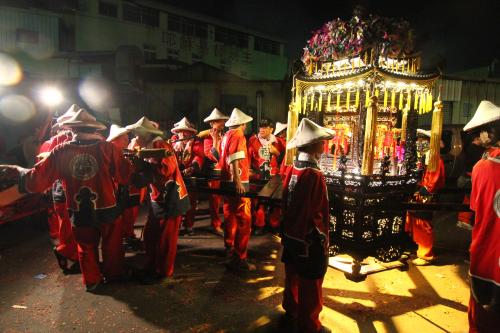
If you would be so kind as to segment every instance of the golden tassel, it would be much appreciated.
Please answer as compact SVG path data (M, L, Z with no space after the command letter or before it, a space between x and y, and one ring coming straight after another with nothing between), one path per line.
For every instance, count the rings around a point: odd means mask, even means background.
M327 110L328 112L331 111L331 92L328 92L327 103Z
M407 92L407 101L406 108L409 109L410 109L411 105L411 93L409 89Z
M305 115L306 112L307 106L307 95L304 95L303 100L303 106L302 111Z
M313 75L312 74L313 66L312 60L309 64L308 71L309 76Z
M397 109L402 110L403 108L403 90L401 90L399 96L399 108Z
M297 110L296 111L293 107L291 108L290 108L288 112L287 123L287 128L286 133L287 141L291 140L294 136L296 132L298 125L298 118L299 118ZM289 166L293 165L293 161L296 153L296 149L287 149L285 155L285 163L288 167ZM304 101L308 98L304 97Z
M432 110L433 98L432 94L430 91L428 94L428 110L427 110L428 112Z
M383 103L384 110L387 106L388 99L387 88L384 88L384 105Z
M370 104L367 109L365 128L364 145L362 162L361 173L363 175L371 175L373 172L374 150L376 141L377 119L377 97L372 95L371 99Z
M355 107L358 108L359 104L360 93L360 89L358 87L357 89L355 99Z
M395 106L395 100L396 96L395 89L393 89L391 93L391 107L394 108Z
M336 106L336 110L338 111L340 107L340 91L337 92Z
M322 110L322 104L323 94L320 90L320 94L318 104L318 111L321 112Z
M425 94L422 92L420 95L420 97L419 114L423 114L424 113L425 101Z
M442 104L439 96L438 99L434 104L434 107L432 119L431 131L429 159L428 170L432 172L437 170L439 166L440 154L440 145L441 139L443 118L442 111Z
M414 97L414 110L417 110L418 108L418 95L416 91L415 90Z
M350 92L351 91L347 90L346 105L347 112L349 110L350 102Z
M369 92L369 88L366 89L365 103L365 107L367 107L369 103L370 96Z
M406 140L407 122L409 107L408 107L403 110L402 118L401 135L401 142L405 142Z
M311 95L310 102L310 111L313 112L314 110L314 94L315 96L314 91Z
M379 90L377 87L375 91L375 95L378 99L379 95Z

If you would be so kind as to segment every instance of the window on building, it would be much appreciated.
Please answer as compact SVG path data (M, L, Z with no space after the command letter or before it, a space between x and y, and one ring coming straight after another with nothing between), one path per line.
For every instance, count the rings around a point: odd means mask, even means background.
M220 27L215 27L215 41L220 42L227 46L233 46L241 48L248 48L248 35L232 30Z
M254 42L254 49L257 51L263 52L276 55L280 55L280 43L274 41L259 37L255 37Z
M39 43L39 33L36 31L25 29L17 29L16 32L16 42L20 43L37 44Z
M99 14L102 15L112 17L117 17L118 9L117 5L103 1L99 1Z
M142 23L149 26L158 27L159 25L159 11L155 9L147 7L141 7L141 17Z
M144 60L147 62L153 61L156 60L156 49L154 46L146 44L143 45Z
M187 18L172 14L168 14L168 30L186 35L187 36L193 36L204 39L208 38L208 27L206 23L205 23Z
M147 7L140 6L130 3L123 3L123 18L124 20L143 24L156 27L159 26L159 11L155 9Z

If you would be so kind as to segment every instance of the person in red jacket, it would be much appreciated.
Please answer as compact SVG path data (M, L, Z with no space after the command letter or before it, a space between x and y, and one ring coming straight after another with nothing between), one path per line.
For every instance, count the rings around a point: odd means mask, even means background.
M104 275L109 281L122 277L124 272L123 261L123 252L121 244L121 230L117 229L114 222L118 215L118 209L114 191L115 183L127 183L133 171L133 165L125 159L120 151L110 143L101 140L101 136L96 134L96 130L105 129L104 125L98 122L86 110L80 109L73 117L61 123L61 127L70 129L73 133L72 141L61 144L54 148L47 157L21 175L19 186L20 192L40 192L50 187L55 180L62 179L66 192L66 198L69 214L73 227L73 233L78 245L78 254L84 283L88 291L95 291L102 281ZM99 254L97 250L102 237L103 275L99 266Z
M200 172L203 165L204 157L204 153L203 142L194 136L198 133L194 126L185 116L182 120L175 124L175 127L170 131L179 138L173 143L173 147L176 154L178 163L184 176L189 177ZM193 227L197 208L197 193L193 192L189 192L189 198L191 207L184 219L185 235L193 235L194 233Z
M52 205L48 210L48 219L49 233L52 240L55 245L53 250L59 265L63 272L67 272L68 268L68 259L78 261L76 253L76 243L73 242L73 251L63 254L57 250L58 246L61 249L65 247L64 240L67 239L66 234L61 235L61 232L64 233L68 230L67 219L67 209L65 205L66 200L64 193L64 189L61 182L58 179L53 185L49 194L52 198ZM71 140L71 132L60 128L60 123L72 117L81 108L74 103L65 113L57 118L55 123L52 127L51 132L53 135L40 146L37 157L37 162L46 157L55 146L66 141ZM71 226L69 223L69 233L72 234L71 230ZM63 244L61 244L61 238L63 238Z
M300 332L306 333L319 332L331 332L326 327L322 326L319 317L322 307L322 285L324 276L327 270L330 214L328 196L325 179L319 168L318 160L323 151L324 141L332 138L335 132L320 126L305 117L299 125L295 136L288 142L287 149L298 148L298 154L293 166L287 169L284 183L282 200L283 214L282 237L283 250L282 259L285 265L285 285L282 305L285 311L285 323L291 331L296 324Z
M77 244L73 233L66 203L66 197L63 184L61 180L56 180L52 187L52 195L54 214L57 218L58 222L58 244L53 249L59 265L64 273L74 273L80 271L78 260ZM66 129L61 128L61 124L75 115L81 108L74 103L65 113L57 118L55 123L51 129L56 133L48 142L47 150L47 154L59 145L72 140L72 132Z
M177 247L178 235L182 217L190 208L188 193L172 146L158 135L164 134L148 119L144 117L135 123L126 127L136 133L137 143L141 148L165 150L164 157L147 159L151 166L153 175L150 185L150 207L144 231L144 240L147 260L145 267L145 275L142 280L143 283L148 284L163 280L168 280L173 276Z
M262 118L259 125L259 130L257 134L250 137L248 143L248 153L251 164L251 171L250 178L254 181L262 180L263 181L268 180L273 176L278 174L278 161L284 152L280 143L272 133L273 129L273 125L269 119ZM255 213L254 218L254 235L262 235L264 231L266 215L266 205L258 200L254 200ZM276 230L279 226L279 213L270 213L270 227Z
M221 144L224 133L224 123L229 118L216 108L214 108L210 115L204 119L204 123L209 123L211 128L209 136L203 140L205 160L204 164L205 174L214 175L218 172L216 166L219 161L221 150ZM221 199L220 195L211 194L209 197L209 207L212 227L215 233L221 236L223 236L222 222L219 215L219 210ZM207 181L209 188L216 189L220 189L220 180L214 180L216 179Z
M137 250L141 248L142 242L136 235L134 229L135 222L136 222L138 217L140 208L146 198L147 190L147 186L139 188L133 184L129 184L128 189L128 199L122 216L123 220L123 237L125 240L126 248L130 250ZM133 138L130 142L127 148L128 150L133 152L140 148L137 143L137 138Z
M420 266L429 265L435 261L436 256L433 250L434 238L432 223L432 212L408 212L407 216L405 230L411 234L414 242L418 245L417 254L417 258L412 261L413 264ZM416 199L421 202L425 202L430 197L444 187L445 181L445 170L443 161L439 156L439 163L436 171L431 171L426 168L421 181L419 191L416 195ZM429 141L431 135L430 131L420 130L419 128L418 135L425 141ZM429 151L421 157L423 160L425 156L425 165L428 165L429 155ZM444 145L441 141L441 147Z
M140 240L136 238L134 230L134 223L137 217L140 204L139 198L141 189L130 183L126 185L117 184L116 195L121 211L121 216L116 222L120 224L122 231L122 238L124 238L127 249L135 250L140 248ZM114 124L112 124L110 130L109 137L105 140L113 144L121 151L125 151L130 146L129 134L130 130Z
M500 108L489 101L482 101L470 122L464 127L464 131L478 131L482 141L487 148L485 156L472 168L472 189L470 197L470 207L475 213L475 222L472 232L472 239L470 247L470 272L471 293L468 310L469 328L469 333L484 333L497 332L500 325L500 243L499 239L500 229Z
M225 134L222 140L219 167L221 171L221 189L234 191L235 196L224 196L224 203L223 207L225 224L224 240L226 249L226 254L230 259L228 265L228 269L239 271L246 271L255 270L256 267L248 262L247 257L247 251L251 230L251 204L250 199L240 196L249 190L249 161L246 140L244 133L247 123L254 119L247 115L240 110L235 108L225 124L229 129Z

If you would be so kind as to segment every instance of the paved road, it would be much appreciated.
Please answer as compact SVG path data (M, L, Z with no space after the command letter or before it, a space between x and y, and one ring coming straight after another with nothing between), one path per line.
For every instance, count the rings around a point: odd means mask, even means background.
M51 245L46 231L33 226L29 220L0 226L0 332L278 332L279 317L283 310L280 305L282 295L283 267L279 261L280 249L279 241L270 235L251 238L249 255L258 267L257 271L242 276L227 272L224 266L222 239L208 232L208 220L197 221L195 237L180 237L174 283L145 286L132 282L107 286L103 294L95 295L84 292L80 275L66 276L60 273L51 250ZM440 215L436 223L439 260L436 266L420 267L411 266L408 272L393 270L369 276L365 282L356 283L345 279L342 273L332 269L328 270L324 285L325 306L321 316L324 323L336 332L467 332L466 306L469 294L466 259L466 251L469 234L454 227L455 214ZM130 266L139 267L144 259L142 254L130 253L126 260ZM41 273L47 275L42 280L34 277Z

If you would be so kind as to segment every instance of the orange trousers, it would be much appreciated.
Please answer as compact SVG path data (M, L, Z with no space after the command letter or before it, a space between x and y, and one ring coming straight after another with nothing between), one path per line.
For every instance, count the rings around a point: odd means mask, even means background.
M224 197L224 203L223 207L225 224L224 240L226 248L234 248L236 254L242 260L247 258L247 252L248 244L251 232L251 201L249 198L245 198L233 196Z
M253 200L254 208L255 206L254 223L255 227L259 227L260 228L265 226L266 222L266 205L258 200ZM277 207L272 207L270 211L269 223L272 228L278 228L280 225L281 208Z
M299 327L299 331L303 333L315 333L319 331L322 325L319 319L319 315L322 309L323 302L322 297L322 288L323 278L319 279L307 279L300 277L294 264L285 263L285 286L282 305L288 315L298 320Z
M57 252L66 258L74 261L78 261L78 256L77 243L74 236L69 215L67 208L66 203L54 202L55 215L57 216L59 223L59 243L56 248Z
M405 230L411 234L414 242L418 245L417 254L418 257L427 260L431 260L435 259L435 255L433 251L434 239L433 230L431 222L425 219L419 218L415 216L411 211L407 213L406 225Z
M222 199L220 195L209 195L208 202L209 200L209 207L211 219L211 223L213 228L216 229L221 227L222 223L219 213L220 204ZM208 181L208 184L209 188L215 189L219 189L220 187L220 181L216 180L210 180L212 181Z
M53 205L48 207L47 212L47 218L49 233L50 238L55 241L58 240L59 234L59 220L55 210L55 202Z
M472 226L473 222L473 213L471 212L459 212L457 217L458 221L459 221ZM470 197L467 195L465 195L463 200L463 204L470 204Z
M78 247L78 255L84 284L95 284L102 281L102 275L111 279L119 277L124 273L124 254L121 235L122 227L121 217L111 223L104 223L96 227L73 227L73 231ZM99 252L98 247L102 237L102 274L99 265Z
M182 216L171 217L162 219L154 217L152 213L150 213L144 230L144 240L147 260L146 263L146 270L153 271L163 277L173 276L177 247L177 243Z

